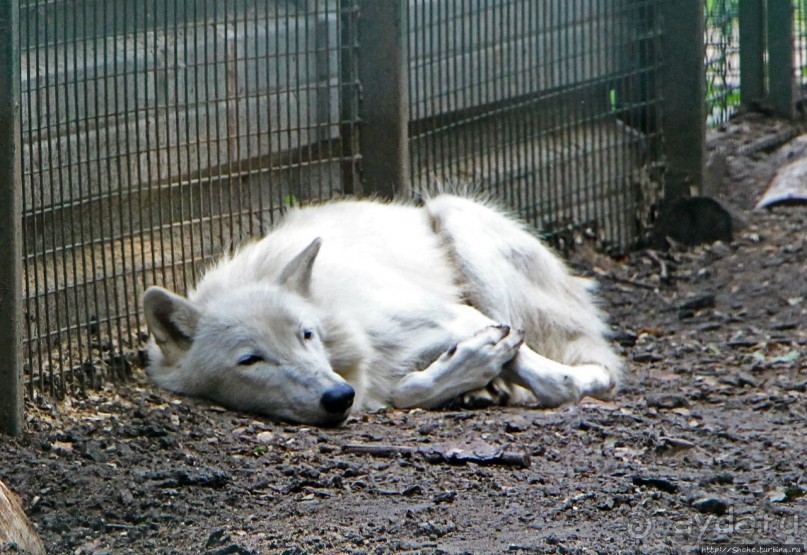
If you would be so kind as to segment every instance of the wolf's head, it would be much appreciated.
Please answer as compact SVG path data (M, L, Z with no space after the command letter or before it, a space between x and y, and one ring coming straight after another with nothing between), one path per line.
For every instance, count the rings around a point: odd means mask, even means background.
M354 399L354 389L332 370L325 344L322 315L309 300L312 268L321 244L318 238L289 263L273 284L253 282L224 291L207 300L203 306L158 287L149 288L143 298L145 317L153 338L150 348L149 376L159 385L175 392L205 397L232 408L298 422L319 425L335 425L347 418Z

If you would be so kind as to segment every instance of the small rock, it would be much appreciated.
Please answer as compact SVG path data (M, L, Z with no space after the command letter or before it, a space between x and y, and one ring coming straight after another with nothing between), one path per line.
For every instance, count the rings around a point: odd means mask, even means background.
M800 497L807 495L807 490L797 486L783 486L776 489L769 493L768 497L771 502L780 503L788 502Z
M723 500L716 498L705 497L703 498L699 498L692 502L692 505L698 512L706 514L713 514L719 516L724 515L728 509L728 504Z
M784 388L789 391L794 391L803 393L807 392L807 380L799 382L792 382L785 385L784 384Z
M682 301L677 307L679 311L695 311L707 308L715 308L715 295L712 293L701 293Z
M82 447L81 452L83 457L98 463L102 463L106 462L107 458L101 449L99 442L95 441L89 441Z
M753 387L758 387L755 379L749 375L745 373L740 373L740 374L724 376L719 379L719 382L739 388L746 386Z
M632 331L628 330L619 330L612 335L612 339L624 347L633 347L636 343L639 335Z
M56 453L62 455L69 454L73 452L73 444L68 442L54 441L51 445L51 450Z
M426 521L428 522L423 522L418 525L418 533L422 535L428 536L431 538L439 538L454 531L455 527L451 525L439 525L432 521Z
M723 326L721 322L708 322L699 326L698 330L702 332L714 331L719 329Z
M256 435L255 439L259 442L264 444L269 443L274 439L274 434L269 431L262 431Z
M782 266L785 262L785 259L781 257L773 257L762 262L762 268L774 268Z
M457 493L453 491L444 491L438 493L434 495L432 499L435 504L447 503L451 503L456 499Z
M429 423L421 424L418 428L418 434L425 436L429 436L440 428L440 424L432 422L434 423Z
M616 505L616 500L612 497L608 497L603 500L597 505L597 509L603 511L610 511L614 509Z
M527 419L522 416L515 416L505 421L505 431L509 433L516 433L523 432L530 428L530 423Z
M168 432L163 428L159 426L152 424L145 424L137 429L137 434L140 436L150 438L158 438L167 436Z
M656 449L657 454L670 455L694 448L695 444L692 442L681 438L663 437L659 439L659 443Z
M659 362L664 358L655 353L651 352L644 352L642 353L637 353L632 356L632 361L639 363L644 363Z
M126 506L131 506L135 501L133 494L127 489L125 488L119 491L119 499L122 504Z
M689 404L687 400L682 395L668 394L662 394L658 395L650 395L646 397L647 406L650 407L670 410L683 407L687 407Z
M206 551L203 555L256 555L256 552L236 544L232 544L210 551ZM286 553L287 550L282 553Z
M227 532L225 529L219 529L211 532L205 545L205 548L208 549L226 542L230 540L231 536Z
M755 339L747 338L733 338L735 339L730 339L727 343L728 346L732 348L748 348L757 346L761 342Z
M730 485L734 483L734 477L732 473L726 472L722 472L713 475L706 479L700 482L703 485Z
M634 476L632 479L632 483L637 486L641 486L650 487L668 493L674 493L678 491L678 485L668 479L662 478L652 477Z
M784 331L796 329L800 326L797 322L789 321L781 322L774 323L771 327L772 330L777 331Z
M417 485L412 485L403 490L400 494L406 497L410 497L422 494L423 490L421 486Z
M150 473L146 473L145 478L150 480L161 481L158 487L170 488L174 488L182 486L196 486L216 488L223 487L231 481L231 475L219 469L200 467L198 468L185 468L175 469L168 471L159 471Z
M392 552L419 552L422 548L422 544L415 542L397 539L390 542L387 547Z

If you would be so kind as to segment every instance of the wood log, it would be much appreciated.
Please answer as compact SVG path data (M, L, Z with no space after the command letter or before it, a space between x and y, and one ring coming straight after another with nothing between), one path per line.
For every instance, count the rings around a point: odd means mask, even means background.
M6 547L14 546L22 552L32 555L46 555L45 547L23 510L20 499L0 480L0 552Z
M756 204L756 209L782 204L807 204L807 147L807 135L803 135L781 150L799 153L799 157L780 167L772 179L768 189Z

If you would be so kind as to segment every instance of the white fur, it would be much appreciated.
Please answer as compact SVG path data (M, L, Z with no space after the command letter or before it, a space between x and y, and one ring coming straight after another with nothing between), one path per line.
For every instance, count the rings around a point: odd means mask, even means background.
M292 211L267 237L244 247L210 269L186 299L153 287L144 296L145 317L154 336L150 349L149 375L156 383L177 392L208 397L236 409L314 424L336 424L349 413L324 410L324 393L350 385L355 391L352 412L389 406L435 408L496 381L521 393L510 399L530 400L549 407L576 400L582 395L607 396L614 391L623 365L604 338L606 327L590 296L590 282L570 275L563 262L514 219L488 204L458 196L440 195L426 201L423 207L367 201L340 201Z

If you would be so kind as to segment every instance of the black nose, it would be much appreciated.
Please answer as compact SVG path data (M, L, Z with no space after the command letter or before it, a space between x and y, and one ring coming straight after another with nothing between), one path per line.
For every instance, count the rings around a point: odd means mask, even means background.
M339 384L327 390L321 397L321 404L328 413L335 414L340 414L345 412L352 406L355 394L354 388L347 384Z

